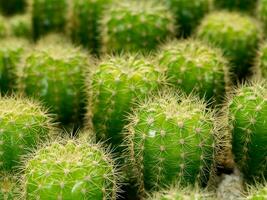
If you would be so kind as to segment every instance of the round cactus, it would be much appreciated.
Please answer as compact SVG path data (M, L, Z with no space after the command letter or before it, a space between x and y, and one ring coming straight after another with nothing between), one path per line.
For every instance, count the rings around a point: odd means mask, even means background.
M3 98L3 96L0 100L0 162L0 170L4 170L8 171L12 169L17 167L20 161L22 156L29 152L30 149L34 148L39 143L45 140L49 135L49 130L51 126L51 118L47 115L45 110L36 103L25 99L13 98Z
M184 90L188 94L192 93L192 90L196 90L202 99L205 96L207 100L213 99L218 103L222 98L225 93L227 83L229 83L227 70L228 70L227 62L223 57L221 51L195 40L187 40L185 41L173 41L163 46L158 56L159 61L159 65L163 67L167 75L168 81L173 85Z
M66 21L67 16L66 15L68 8L68 1L66 0L33 0L32 11L32 15L33 35L35 39L37 39L41 36L47 33L52 31L61 32L64 30L66 23L67 19Z
M231 99L230 99L228 104L229 110L229 118L230 128L232 135L232 149L234 156L235 161L241 170L244 174L245 178L249 181L256 180L262 176L267 176L266 164L267 150L266 125L267 122L266 117L267 110L266 95L267 92L266 85L261 83L256 83L249 86L245 86L241 87L235 91L236 95Z
M12 15L17 13L21 13L25 11L27 6L27 0L7 0L9 1L4 0L0 0L0 7L3 14L8 15Z
M12 17L8 22L8 27L9 35L12 37L21 37L29 39L33 38L32 37L32 27L30 17L30 15L19 15Z
M20 190L18 186L18 182L17 178L13 175L5 173L0 173L0 199L3 200L12 200L19 199L19 196Z
M252 13L253 13L255 8L258 1L258 0L214 0L214 4L217 6L215 7L231 10L248 11ZM263 0L260 0L261 1Z
M19 83L19 90L23 93L40 99L49 107L51 112L57 114L58 120L64 124L79 124L82 118L85 96L85 92L84 88L85 82L85 72L89 66L88 55L79 49L68 44L61 44L57 40L54 44L41 42L36 49L27 56L22 71L19 75L20 78Z
M256 21L251 18L241 14L232 12L220 11L222 12L215 12L207 16L202 22L198 29L197 33L197 37L206 41L214 45L223 49L225 54L232 63L232 67L231 71L236 75L238 79L244 78L247 74L251 65L252 65L261 36L261 30Z
M114 200L116 197L118 189L118 172L109 152L106 152L98 145L80 142L72 140L68 140L64 145L58 142L54 142L48 146L38 150L26 164L25 171L25 176L23 181L26 198L27 200L36 199L48 200L53 199L75 199L79 200L88 199L100 200L105 199L110 200Z
M97 70L91 76L88 89L89 93L88 120L92 119L98 140L102 139L105 140L109 139L110 142L116 146L122 142L122 136L120 133L125 123L125 116L130 110L136 100L144 98L148 93L159 88L161 84L165 83L165 79L161 74L161 73L149 59L138 55L125 55L123 56L109 57L104 59L100 63Z
M255 186L249 186L249 194L247 198L245 199L248 200L263 200L267 199L267 187L266 183L264 184L258 184Z
M151 190L158 189L176 182L180 182L180 185L199 184L205 184L209 178L210 173L213 171L211 166L214 160L215 150L215 132L214 113L206 108L205 103L192 96L187 97L175 95L170 92L166 92L148 100L137 107L128 118L130 122L125 129L125 145L128 150L125 156L130 156L131 164L131 168L137 180L141 195L144 190Z
M99 28L100 20L103 14L103 10L105 6L107 6L110 1L111 3L111 0L74 0L72 4L72 12L70 20L70 34L73 41L79 44L81 44L90 49L93 53L98 53L100 49L100 32Z
M0 41L0 90L2 94L11 93L16 87L17 76L16 72L18 71L20 64L20 63L25 52L26 46L29 44L25 41L20 39L6 39Z
M205 14L209 12L211 8L212 0L196 0L192 1L184 0L164 0L173 12L176 19L176 24L179 29L177 32L178 35L182 35L186 37L190 35L194 30L200 22L203 17L205 16Z
M106 11L104 16L102 20L102 52L117 52L128 51L132 52L139 51L144 51L142 52L150 51L155 49L159 43L170 37L174 36L174 25L175 23L172 15L165 5L148 0L149 1L118 1L110 6Z
M258 17L261 21L264 27L265 32L267 32L267 0L259 0L257 9L257 13Z

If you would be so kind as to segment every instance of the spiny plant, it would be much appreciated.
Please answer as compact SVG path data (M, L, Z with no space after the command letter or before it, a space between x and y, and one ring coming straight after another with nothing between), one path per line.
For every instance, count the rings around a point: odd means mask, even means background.
M267 31L267 0L259 0L257 8L257 13L258 17L261 21L263 25L265 32Z
M109 3L113 1L111 0L74 0L72 4L70 23L70 34L73 41L79 44L81 44L88 48L94 53L99 53L100 47L100 31L101 33L100 26L100 19L102 18L103 12L105 7L109 6Z
M131 107L133 107L136 100L141 99L154 90L158 89L161 85L165 83L165 79L160 70L153 62L151 58L146 58L140 55L125 54L121 56L109 56L100 62L97 69L92 73L88 82L88 92L89 104L87 110L88 123L92 121L96 134L98 140L109 140L116 148L122 141L122 136L120 133L125 123L125 115L129 112Z
M266 183L262 184L258 184L257 182L256 186L253 186L249 185L248 188L248 195L246 199L247 200L265 200L267 197L267 187Z
M194 88L201 98L206 97L207 101L212 99L218 103L222 100L223 94L224 96L226 90L226 86L229 85L229 78L227 61L223 56L220 50L212 47L196 40L187 40L183 41L172 41L162 46L161 50L157 56L159 61L159 65L163 68L167 75L168 81L177 88L182 89L185 93L190 94Z
M256 6L258 2L258 0L214 0L214 2L215 6L221 9L233 10L244 11L250 11L248 12L253 13ZM259 0L261 1L263 0Z
M89 67L89 56L79 48L75 47L68 43L62 43L59 41L47 42L51 40L45 38L44 40L40 42L37 46L26 58L19 76L18 86L20 91L24 94L35 97L43 101L44 104L49 107L51 112L57 114L57 118L63 125L71 123L75 125L81 123L85 98L85 91L84 87L85 83L85 73Z
M0 152L0 170L9 171L17 167L20 161L22 156L29 152L29 150L34 148L41 142L45 140L50 136L49 131L52 126L51 119L44 109L37 103L26 99L15 97L1 97L0 100Z
M0 173L0 199L3 200L15 200L19 198L19 194L21 191L20 192L18 181L16 176L11 174L5 173L1 172L3 173Z
M252 67L253 74L254 72L254 77L261 78L266 78L267 76L267 43L265 42L263 42L260 46L257 57L256 63L254 67L253 69Z
M8 23L8 27L9 35L12 37L21 37L29 39L33 38L32 37L32 27L30 17L30 15L26 14L22 15L18 15L13 17L9 19Z
M73 199L78 200L89 199L100 200L104 199L111 200L115 200L119 189L118 185L119 181L119 176L117 168L113 159L109 151L104 149L98 144L93 144L67 139L69 140L63 142L55 141L48 145L36 151L28 161L24 169L25 173L22 183L23 184L25 198L29 200L34 199L50 200L51 199Z
M244 78L247 74L253 62L253 60L256 54L256 50L260 41L261 37L261 30L257 22L253 19L245 15L233 12L220 11L212 13L205 17L198 29L197 33L197 37L214 45L221 48L224 52L225 56L231 61L232 65L231 71L240 79Z
M32 7L32 15L33 35L35 39L37 39L41 36L47 33L52 31L61 32L64 30L66 24L67 18L66 14L68 10L68 1L66 0L33 0Z
M176 20L176 26L179 30L176 31L177 35L182 35L186 37L190 35L194 30L200 22L203 17L211 10L212 4L212 0L199 0L195 1L181 0L164 0L169 7L173 12Z
M229 119L230 129L232 136L232 149L234 156L235 161L240 169L244 174L245 178L249 181L259 180L260 182L262 176L266 177L267 173L266 166L267 149L266 124L267 108L266 97L267 91L265 83L257 83L257 82L250 85L246 85L236 89L232 98L229 98L228 107L229 111L228 112Z
M26 40L13 38L11 39L0 40L0 90L2 94L11 93L16 87L17 74L15 73L17 72L23 57L25 54L29 45Z
M174 183L178 182L183 186L194 184L205 185L209 178L210 174L213 170L213 164L216 151L215 142L216 144L216 130L214 112L206 107L204 102L193 96L176 95L174 92L168 91L148 99L137 107L128 117L129 124L125 128L125 140L124 144L126 148L125 158L129 157L130 163L129 169L133 170L134 178L137 182L139 187L139 191L141 195L146 190L156 190Z
M2 13L6 15L12 15L17 13L21 13L25 11L27 7L27 0L0 0L0 8Z
M101 22L102 26L102 52L117 52L128 51L132 52L139 51L144 51L142 52L150 51L155 49L159 43L165 40L169 37L173 37L175 28L174 27L175 22L171 12L168 10L167 6L162 3L159 3L152 0L142 1L117 1L110 5L109 9L107 9Z

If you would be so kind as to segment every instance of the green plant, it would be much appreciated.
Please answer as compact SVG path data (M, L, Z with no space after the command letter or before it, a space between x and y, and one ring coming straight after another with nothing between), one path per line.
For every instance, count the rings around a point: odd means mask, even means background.
M234 156L235 161L243 173L245 177L248 181L260 180L261 176L267 176L266 164L267 150L266 126L267 120L266 121L267 111L266 96L267 92L266 85L262 83L255 83L251 85L246 85L239 88L235 90L234 95L228 102L229 114L228 113L229 119L230 129L232 136L232 149Z
M259 0L214 0L214 3L218 8L223 9L234 10L245 11L249 11L250 13L254 13L254 10L258 2L258 1ZM259 1L259 2L262 1L262 0Z
M206 108L206 104L197 98L192 96L186 97L183 95L176 95L172 92L166 92L148 99L137 107L128 117L129 124L125 128L125 142L124 144L127 149L125 156L126 158L130 156L130 165L129 169L133 170L134 178L138 183L140 193L142 194L144 190L152 190L161 188L177 182L184 186L191 184L206 184L212 170L212 163L215 162L214 156L216 151L215 147L217 131L216 132L214 112Z
M68 10L68 1L66 0L33 0L32 7L32 17L33 33L34 39L38 39L41 36L47 33L52 31L61 32L64 30L66 23L66 18L67 18L66 14Z
M87 110L88 121L92 120L96 134L98 140L107 140L117 147L122 141L122 135L120 134L122 129L125 124L126 118L125 116L130 110L136 100L141 99L154 90L158 89L160 85L165 83L165 78L160 74L162 74L160 70L151 60L151 58L146 58L140 55L133 55L127 54L122 56L112 56L105 58L100 62L98 67L90 77L88 84L88 88L89 104Z
M242 14L237 13L233 12L219 11L221 12L215 12L205 17L198 29L197 33L197 37L214 45L221 48L224 52L225 56L231 61L232 65L231 71L240 79L244 78L247 74L253 62L254 56L255 58L257 48L261 38L261 30L256 21L249 17Z
M261 21L263 25L265 32L267 31L267 0L259 0L257 8L257 13L258 17Z
M14 200L18 199L20 191L18 181L17 179L14 175L5 173L0 173L0 199L3 200Z
M21 37L29 39L32 39L32 27L30 17L31 16L27 14L25 15L18 15L13 17L9 19L8 23L8 27L9 35L12 37Z
M151 0L143 1L117 1L111 5L106 11L102 20L102 52L119 52L128 51L132 52L139 51L144 51L142 52L150 51L155 49L159 43L174 35L174 20L172 14L165 5Z
M0 170L4 170L9 171L17 167L20 161L21 161L21 157L29 152L29 150L35 148L37 144L45 140L49 137L49 131L51 126L51 118L46 113L46 112L39 104L26 99L22 99L13 97L8 98L6 97L1 97L0 102L0 164Z
M256 186L248 186L248 195L246 199L247 200L265 200L267 196L267 190L266 183L262 184L258 184L257 182Z
M73 199L78 200L89 199L100 200L104 199L111 200L115 200L117 195L119 176L118 172L110 153L108 151L104 151L100 145L77 141L69 140L63 143L55 141L35 152L25 165L25 176L23 182L24 183L25 197L27 200L36 199L48 200L57 199Z
M218 103L221 102L226 90L226 88L229 84L228 64L226 60L223 56L220 50L209 46L203 43L196 40L187 40L185 41L173 41L163 46L157 57L159 61L159 65L163 68L167 75L168 81L178 89L182 89L185 93L190 94L194 89L198 93L201 98L205 97L208 100L214 100Z
M8 35L8 29L7 24L5 18L0 15L0 39L2 39Z
M63 125L68 124L80 124L84 111L85 91L84 87L85 83L85 73L89 68L89 56L79 48L73 47L72 45L55 40L51 43L49 39L44 39L26 58L23 67L19 76L20 77L18 86L20 91L26 95L35 97L43 101L44 104L49 107L51 112L57 114L57 118ZM49 38L54 38L53 36Z
M27 6L27 0L0 0L0 7L3 14L8 15L12 15L17 13L21 13L25 11Z
M100 20L102 17L104 8L107 7L112 0L74 0L73 3L72 7L72 11L70 21L70 34L73 41L79 44L81 44L88 48L93 52L95 53L99 53L100 47Z

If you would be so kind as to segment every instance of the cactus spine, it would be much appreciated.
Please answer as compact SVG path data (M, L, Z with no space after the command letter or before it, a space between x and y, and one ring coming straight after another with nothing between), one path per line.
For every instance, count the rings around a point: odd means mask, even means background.
M18 180L17 179L14 175L6 173L0 173L0 199L3 200L14 200L19 199L19 193L21 192L19 188Z
M21 156L22 156L29 152L29 150L35 148L37 144L45 140L49 135L49 130L51 126L51 120L44 109L36 103L25 99L13 98L6 98L2 97L0 100L0 141L0 170L4 170L9 171L17 167L19 162L21 161Z
M26 164L24 180L23 179L25 194L27 200L36 199L48 200L53 199L75 199L79 200L86 199L103 200L101 199L115 200L117 195L118 187L118 172L109 152L105 152L100 145L86 143L72 140L61 143L56 141L49 145L38 150Z
M137 1L122 1L116 2L110 6L110 8L106 11L102 21L102 52L117 52L128 51L132 52L139 51L144 51L142 52L150 51L155 49L159 43L174 35L174 23L173 17L171 13L164 4L153 2L152 0L144 1Z
M159 61L159 65L163 67L166 72L167 76L169 82L177 88L182 89L188 94L190 94L194 88L201 98L205 96L207 100L211 100L213 98L217 103L221 101L224 94L226 90L226 86L229 85L228 70L227 62L222 55L220 50L209 46L203 43L196 40L187 40L185 41L173 41L163 46L158 56Z

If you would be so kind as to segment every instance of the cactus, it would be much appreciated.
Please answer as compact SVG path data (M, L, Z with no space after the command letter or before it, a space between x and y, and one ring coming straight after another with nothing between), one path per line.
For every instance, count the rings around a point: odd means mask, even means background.
M265 42L263 42L260 46L259 50L258 51L257 60L255 65L252 71L254 72L254 77L257 78L267 78L267 43Z
M111 1L112 0L74 0L73 3L72 8L72 12L70 20L70 34L73 41L79 44L81 44L88 48L93 52L95 53L99 53L100 47L100 32L99 28L100 20L103 14L103 9L106 5L107 7Z
M257 8L257 16L260 21L261 19L262 24L264 28L265 34L267 31L267 0L259 0Z
M19 186L17 178L14 175L5 173L0 173L0 199L3 200L14 200L19 199L19 193L21 192L18 186Z
M265 200L267 197L267 187L266 183L262 184L257 183L256 186L248 186L248 195L246 199L247 200Z
M207 13L211 10L212 0L195 0L191 1L185 0L165 0L166 3L173 12L176 20L177 29L179 26L179 30L177 30L177 36L182 35L185 37L189 36L194 30L197 27L201 20L205 15Z
M244 11L252 13L254 13L254 10L258 2L258 0L214 0L214 4L217 5L215 6L221 9L233 10ZM259 0L261 1L263 0Z
M44 41L51 41L46 39L40 42L36 49L28 55L23 66L22 71L19 75L18 87L21 92L29 96L32 96L40 99L49 107L51 112L57 114L57 118L63 125L68 124L72 124L77 125L81 123L85 97L85 92L84 88L85 82L85 73L89 66L89 62L88 55L79 49L67 43L63 44L56 40L54 44L49 42L45 43Z
M102 52L118 52L127 51L131 52L140 51L145 52L150 51L155 49L159 43L174 35L174 25L175 23L172 14L165 5L151 0L143 1L137 1L118 1L111 5L109 9L107 9L104 16L102 20Z
M4 17L0 16L0 39L1 39L7 36L8 34L8 26Z
M125 123L125 115L129 112L131 107L133 107L136 100L144 98L149 93L159 88L160 85L165 83L165 78L151 60L140 55L133 55L128 54L121 56L117 56L104 58L100 63L97 70L91 75L90 82L88 83L89 89L88 87L89 104L87 109L88 123L92 120L96 134L98 140L109 140L116 148L122 141L122 136L120 133Z
M23 179L25 194L27 200L36 199L48 200L53 199L75 199L79 200L86 199L103 200L101 199L113 200L116 198L118 189L119 176L117 168L114 163L109 152L103 150L99 145L81 142L72 140L69 140L62 144L62 143L56 141L49 145L38 150L26 164L25 171L25 175Z
M183 186L191 184L206 184L210 174L213 170L212 164L214 161L216 137L216 131L213 111L206 108L206 104L195 97L191 96L187 97L183 95L176 95L172 92L166 92L149 99L142 103L130 114L128 118L130 122L125 128L125 145L127 149L125 156L131 160L129 169L133 169L133 173L137 180L139 187L139 191L141 195L146 190L156 190L174 183L178 182Z
M8 27L9 35L12 37L20 37L30 39L32 39L32 27L30 17L29 15L19 15L12 17L8 22Z
M229 118L230 130L232 134L232 149L234 156L235 161L247 180L247 181L251 181L260 179L262 175L266 177L267 173L266 167L267 147L267 139L265 135L266 131L266 122L267 124L266 115L267 110L266 97L267 92L265 83L254 83L251 85L246 85L235 90L236 95L230 99L228 104L229 112Z
M180 88L188 94L192 93L193 88L197 91L201 98L205 96L207 100L213 99L218 103L222 100L223 94L224 96L226 90L226 86L229 85L228 76L228 70L227 61L224 59L220 50L209 46L203 43L196 40L188 40L184 41L173 41L163 46L158 56L159 61L159 65L163 67L166 72L169 82L178 88Z
M0 7L3 14L8 15L12 15L17 13L21 13L25 11L27 6L27 0L0 0Z
M0 41L0 90L2 94L11 93L16 87L16 82L17 76L16 71L19 69L22 58L26 50L28 45L27 41L25 41L21 39L6 39Z
M17 167L20 161L22 156L29 152L29 150L35 148L37 144L49 137L49 131L51 126L51 118L47 115L45 110L37 103L29 100L12 97L9 98L1 97L0 102L0 143L0 170L9 171Z
M67 18L66 14L68 10L68 1L66 0L33 0L32 11L32 17L33 33L34 39L37 39L47 33L52 31L53 32L63 32L66 24Z
M215 12L207 16L202 22L198 29L197 33L197 37L217 46L223 49L225 56L232 62L232 67L231 72L236 75L239 80L244 78L248 73L254 59L259 42L261 38L261 30L256 21L249 17L238 13L222 11L220 12Z

